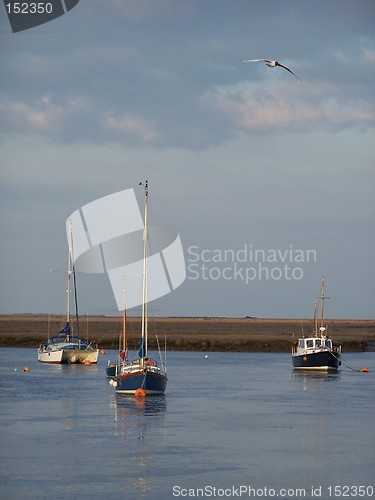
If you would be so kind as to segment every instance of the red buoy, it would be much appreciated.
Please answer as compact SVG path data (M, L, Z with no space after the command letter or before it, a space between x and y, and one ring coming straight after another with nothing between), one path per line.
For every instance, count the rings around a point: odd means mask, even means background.
M370 370L366 367L364 367L364 369L363 367L361 371L364 373L368 373L369 371Z

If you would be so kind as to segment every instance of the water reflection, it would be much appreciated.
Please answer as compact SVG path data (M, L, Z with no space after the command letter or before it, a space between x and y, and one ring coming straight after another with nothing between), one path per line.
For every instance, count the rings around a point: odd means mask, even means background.
M152 396L143 398L126 395L121 395L115 394L113 403L115 424L116 432L120 434L124 442L135 437L133 435L138 433L137 439L144 439L147 432L151 429L160 433L160 425L164 420L167 405L165 395Z
M304 391L312 389L316 387L316 384L330 382L337 382L340 378L340 372L318 372L298 370L292 372L292 378L299 382L303 383L303 389Z
M135 486L140 497L151 492L151 487L148 478L154 465L153 455L156 449L162 452L166 433L165 424L166 409L167 407L165 395L150 396L143 398L136 397L129 395L123 395L115 394L112 405L114 411L115 431L118 438L120 456L123 456L123 469L126 473L126 479L124 486L124 491L128 491L129 485L125 483L130 480L134 489Z
M293 371L292 374L293 378L307 380L330 381L334 381L339 379L340 377L340 371L336 372L320 372L316 371L316 372L305 370L307 371L299 370L297 371Z
M162 413L166 411L166 399L165 395L158 395L141 398L130 395L115 394L117 410L118 409L122 408L139 415L151 416L155 416Z

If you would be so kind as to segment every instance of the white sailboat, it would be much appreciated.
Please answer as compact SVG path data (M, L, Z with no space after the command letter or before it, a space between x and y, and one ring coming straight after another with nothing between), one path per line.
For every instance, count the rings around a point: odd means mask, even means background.
M71 321L71 315L70 311L71 307L71 276L75 277L74 266L72 272L72 232L70 231L68 247L67 286L67 309L65 326L60 330L58 335L48 338L45 342L41 343L38 349L38 362L53 364L62 364L60 363L74 364L78 363L85 364L96 364L98 360L99 350L95 342L91 342L79 336L75 336L73 330L73 325ZM77 320L76 325L78 329L78 314L77 305L76 286L74 286L76 303L76 316Z

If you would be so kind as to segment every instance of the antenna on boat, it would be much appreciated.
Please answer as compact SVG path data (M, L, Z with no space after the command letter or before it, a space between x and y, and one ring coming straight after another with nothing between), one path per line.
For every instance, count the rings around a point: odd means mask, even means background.
M325 328L324 321L325 321L324 316L325 308L324 310L325 304L325 300L330 299L330 297L326 297L325 294L324 284L325 279L323 275L322 279L321 292L321 315L321 328Z
M321 321L321 328L325 327L324 326L324 299L325 301L324 292L324 276L322 277L321 290L321 314L322 312Z

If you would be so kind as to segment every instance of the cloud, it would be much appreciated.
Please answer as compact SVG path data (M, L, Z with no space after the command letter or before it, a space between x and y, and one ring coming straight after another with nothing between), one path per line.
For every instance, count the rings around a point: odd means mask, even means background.
M154 126L148 121L139 117L129 115L125 115L121 117L108 116L104 118L103 123L104 127L116 133L121 137L132 136L144 143L151 143L159 139L160 135Z
M184 106L150 106L148 117L143 111L120 109L113 114L114 102L102 102L92 96L68 95L57 97L44 94L37 101L17 100L0 104L0 111L3 116L2 132L8 135L13 133L27 135L54 137L59 141L72 142L80 141L111 142L134 144L148 144L156 147L178 145L193 149L199 149L230 140L237 133L272 134L279 131L305 133L318 130L333 131L356 128L362 130L375 125L375 106L372 100L363 93L353 93L353 88L338 87L332 83L317 83L293 81L283 84L272 74L271 79L261 84L257 82L242 82L217 86L205 91L196 99L188 98Z
M78 97L65 97L59 104L55 103L48 94L31 103L22 101L8 102L0 105L0 111L3 116L2 132L7 135L14 133L26 135L54 136L62 140L74 141L84 138L94 141L100 140L109 141L117 140L124 142L153 143L161 138L161 134L151 121L130 113L117 116L110 115L107 110L98 108L91 100Z
M275 86L272 82L258 87L251 83L243 82L237 84L219 87L212 91L206 92L202 99L205 103L220 111L225 116L230 118L239 131L263 133L285 130L306 131L317 129L340 129L371 126L375 125L375 107L373 103L362 99L350 100L340 96L339 90L335 85L323 83L313 85L304 83L283 84Z
M343 48L333 50L332 53L333 60L337 60L341 64L345 64L348 71L353 67L353 64L357 63L357 64L361 63L365 66L362 67L363 71L366 65L375 63L375 50L374 41L370 39L366 38L361 38L349 44Z
M104 8L102 0L90 0L93 5L101 15L110 15L112 19L128 20L137 23L152 20L165 20L165 18L173 18L176 12L182 15L193 10L198 10L194 6L194 2L176 2L172 0L158 0L158 2L151 2L148 0L128 0L125 2L122 0L112 0L106 3Z
M38 133L42 132L48 134L57 132L61 129L66 112L63 107L52 103L50 98L47 94L32 106L24 102L18 101L11 103L6 103L0 104L0 110L4 116L6 127L8 133L12 131L19 132L31 132Z
M7 102L0 104L0 111L2 115L1 126L2 133L6 135L19 134L37 136L55 136L59 137L68 136L72 137L72 122L84 113L90 108L90 104L80 97L64 98L61 103L55 103L49 95L44 95L37 100L30 103L20 100L12 102Z

